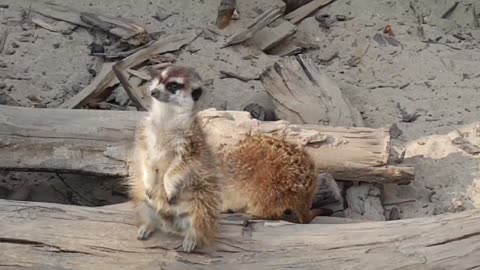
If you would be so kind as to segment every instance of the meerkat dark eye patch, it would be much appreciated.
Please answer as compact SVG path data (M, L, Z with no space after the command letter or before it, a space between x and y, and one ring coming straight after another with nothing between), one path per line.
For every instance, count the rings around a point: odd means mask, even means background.
M195 88L197 89L193 89L192 93L192 97L194 101L200 100L199 99L201 96L203 91L202 88Z
M177 93L175 92L183 88L184 86L185 85L175 82L168 82L166 85L167 92L168 91L172 93L172 94Z

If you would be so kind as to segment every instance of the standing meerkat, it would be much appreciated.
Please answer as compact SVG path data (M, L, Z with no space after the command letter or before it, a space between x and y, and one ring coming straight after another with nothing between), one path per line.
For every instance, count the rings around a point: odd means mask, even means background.
M161 72L152 71L152 79L149 83L149 90L152 97L151 109L149 114L138 127L135 139L132 163L133 173L128 182L130 196L133 202L139 223L137 239L142 240L147 240L157 228L165 232L172 233L184 236L183 247L184 252L190 252L199 247L212 244L216 231L216 221L220 211L220 196L214 159L205 141L204 135L199 123L194 115L196 102L202 94L202 85L201 78L197 72L191 68L179 66L169 66Z

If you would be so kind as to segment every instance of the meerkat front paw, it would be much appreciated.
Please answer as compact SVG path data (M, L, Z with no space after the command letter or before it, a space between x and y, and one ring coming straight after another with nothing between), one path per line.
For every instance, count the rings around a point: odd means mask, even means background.
M155 228L149 225L145 224L139 227L137 233L137 239L140 240L148 240L151 236L155 230Z
M197 240L193 233L187 233L187 234L184 239L182 247L184 252L190 253L191 252L196 248L197 244Z

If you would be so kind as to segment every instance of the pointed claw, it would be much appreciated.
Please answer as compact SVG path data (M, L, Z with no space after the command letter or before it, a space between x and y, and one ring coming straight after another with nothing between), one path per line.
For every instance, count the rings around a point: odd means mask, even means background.
M194 236L188 235L184 239L182 247L184 252L189 253L193 251L197 245L197 241Z
M150 238L154 231L155 230L151 227L147 225L143 225L139 227L137 234L137 240L146 240Z

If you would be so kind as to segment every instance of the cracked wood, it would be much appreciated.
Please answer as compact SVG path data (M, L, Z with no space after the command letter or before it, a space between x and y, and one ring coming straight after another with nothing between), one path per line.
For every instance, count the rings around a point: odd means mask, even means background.
M0 105L0 169L24 171L40 171L73 172L125 177L129 175L128 166L129 151L138 121L145 116L146 112L92 110L40 109L15 107ZM207 143L216 150L220 147L232 147L247 134L259 133L283 137L288 141L304 145L306 150L312 157L319 168L332 174L335 179L373 182L408 183L414 178L414 170L410 167L397 167L388 165L390 142L389 129L331 127L316 125L292 125L285 121L261 122L251 117L250 112L236 111L218 111L211 109L199 113L207 138Z
M174 250L183 239L156 232L149 241L136 241L136 228L132 212L128 211L54 204L0 200L0 220L2 220L0 234L0 265L16 269L26 268L37 269L187 269L193 266L197 269L320 269L380 269L384 270L445 269L454 270L479 268L480 232L480 209L429 217L383 222L372 222L345 224L313 224L307 225L276 222L257 222L246 225L220 225L220 232L213 247L189 254Z

